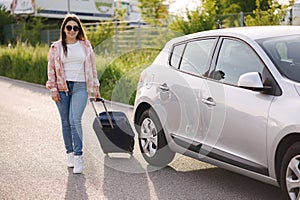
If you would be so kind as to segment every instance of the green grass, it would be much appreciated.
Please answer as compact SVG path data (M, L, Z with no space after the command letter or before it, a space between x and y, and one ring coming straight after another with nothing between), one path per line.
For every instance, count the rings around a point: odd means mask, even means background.
M34 47L23 43L18 43L15 47L10 48L3 46L0 49L0 75L5 76L12 78L26 81L41 84L45 84L47 77L47 61L48 47L45 45L38 45Z
M96 59L98 75L101 85L100 91L102 96L106 99L133 105L136 89L139 77L141 71L153 61L159 52L157 49L145 49L143 50L138 50L127 53L114 58L109 55L100 55L96 54ZM22 43L18 43L13 47L9 48L6 46L0 46L0 75L20 80L45 85L47 78L47 67L49 46L45 45L37 45L34 47L30 45Z

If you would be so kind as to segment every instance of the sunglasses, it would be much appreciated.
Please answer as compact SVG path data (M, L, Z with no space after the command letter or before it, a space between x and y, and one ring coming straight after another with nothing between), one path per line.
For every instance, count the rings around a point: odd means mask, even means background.
M77 26L75 26L67 25L66 28L67 31L71 31L73 28L73 31L77 32L78 31L81 29Z

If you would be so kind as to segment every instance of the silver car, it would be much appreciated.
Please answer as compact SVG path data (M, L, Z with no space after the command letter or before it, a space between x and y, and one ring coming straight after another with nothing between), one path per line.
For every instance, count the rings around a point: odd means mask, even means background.
M162 166L166 165L172 161L176 152L219 166L273 185L279 185L287 199L300 199L300 26L268 26L264 27L255 27L233 28L208 31L191 34L170 40L152 64L141 73L135 101L134 119L139 138L139 144L145 160L151 165Z

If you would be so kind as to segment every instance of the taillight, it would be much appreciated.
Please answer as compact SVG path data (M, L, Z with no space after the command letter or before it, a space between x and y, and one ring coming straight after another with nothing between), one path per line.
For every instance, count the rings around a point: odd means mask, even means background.
M147 73L144 71L143 71L140 76L139 79L139 84L144 82L146 78Z

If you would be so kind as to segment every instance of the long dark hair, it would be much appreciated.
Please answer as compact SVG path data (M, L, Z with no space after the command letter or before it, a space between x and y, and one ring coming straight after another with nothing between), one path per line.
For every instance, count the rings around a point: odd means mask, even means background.
M79 28L79 31L76 37L76 39L81 40L87 40L87 37L85 32L83 28L80 20L78 16L74 14L68 14L64 19L60 29L60 38L62 42L63 50L66 57L67 55L67 50L66 37L65 28L66 24L70 21L75 21L77 24Z

